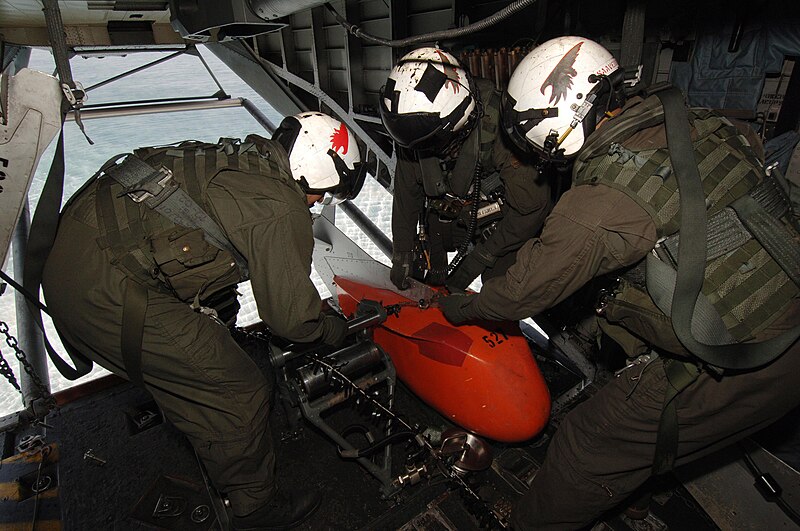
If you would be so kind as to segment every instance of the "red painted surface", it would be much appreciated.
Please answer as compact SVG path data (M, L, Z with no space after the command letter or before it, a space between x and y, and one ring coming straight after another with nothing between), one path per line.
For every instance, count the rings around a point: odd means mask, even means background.
M399 378L423 400L453 422L479 435L503 442L517 442L529 439L541 431L548 419L550 408L549 392L526 340L515 324L486 322L481 325L452 326L438 308L421 309L414 306L403 306L399 316L389 316L386 322L374 330L374 339L391 357ZM377 300L384 305L410 302L404 296L390 290L378 288L337 276L335 280L340 307L348 316L352 315L358 302L363 299Z

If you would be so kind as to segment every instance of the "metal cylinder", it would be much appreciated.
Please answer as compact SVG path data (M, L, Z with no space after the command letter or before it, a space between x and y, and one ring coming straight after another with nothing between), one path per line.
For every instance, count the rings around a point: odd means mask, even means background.
M469 70L472 77L480 77L480 53L478 50L474 50L469 53L468 59L469 63Z
M508 54L507 49L504 47L498 50L494 55L495 84L498 90L502 90L506 87L508 80Z
M508 54L508 72L510 77L512 75L516 67L522 59L522 51L520 47L514 47Z
M325 362L337 367L348 378L352 379L364 374L381 363L383 358L382 352L376 344L370 341L366 341L341 350L325 358ZM303 389L311 400L322 395L330 389L330 374L322 369L318 364L311 364L298 369L297 374Z
M480 77L486 79L492 79L492 49L482 51L480 55Z

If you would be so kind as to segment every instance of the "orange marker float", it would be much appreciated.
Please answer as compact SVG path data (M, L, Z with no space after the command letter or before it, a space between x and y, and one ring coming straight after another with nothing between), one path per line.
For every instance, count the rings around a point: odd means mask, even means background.
M339 304L345 314L351 317L360 299L378 300L384 306L401 304L399 315L391 316L382 324L374 329L374 340L387 352L394 364L399 378L420 398L454 423L479 435L502 442L518 442L528 440L540 432L548 420L550 409L549 391L531 352L527 341L513 323L481 322L477 325L453 326L436 306L424 309L409 303L415 302L400 293L338 276L334 276Z

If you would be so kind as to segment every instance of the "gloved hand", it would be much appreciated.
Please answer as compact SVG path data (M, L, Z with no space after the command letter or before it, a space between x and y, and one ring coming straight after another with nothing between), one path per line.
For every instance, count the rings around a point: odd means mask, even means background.
M343 343L346 337L348 329L348 326L346 321L339 317L334 315L325 315L323 322L323 331L321 339L323 343L335 347L340 347Z
M408 289L410 286L409 278L411 275L413 259L413 252L393 252L392 259L392 267L390 273L390 280L398 289L403 290Z
M474 253L470 253L463 259L453 273L447 279L445 285L452 293L462 292L471 284L473 280L479 276L487 268L475 257Z
M476 278L484 272L486 268L494 266L498 258L485 250L483 246L479 244L461 262L451 276L447 279L446 286L451 292L460 292L465 290L472 282Z
M438 301L438 306L448 321L455 325L459 325L471 320L479 318L475 309L471 307L471 303L478 294L467 294L459 293L440 298Z

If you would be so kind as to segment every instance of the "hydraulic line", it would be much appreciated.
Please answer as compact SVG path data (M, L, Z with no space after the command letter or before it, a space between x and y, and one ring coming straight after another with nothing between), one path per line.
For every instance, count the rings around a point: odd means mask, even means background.
M480 21L460 28L445 30L399 39L385 39L365 33L356 25L350 23L340 15L329 3L324 4L336 19L349 33L370 43L396 48L404 47L424 42L435 42L440 40L457 38L484 30L513 15L525 8L534 4L538 0L517 0L499 11Z

